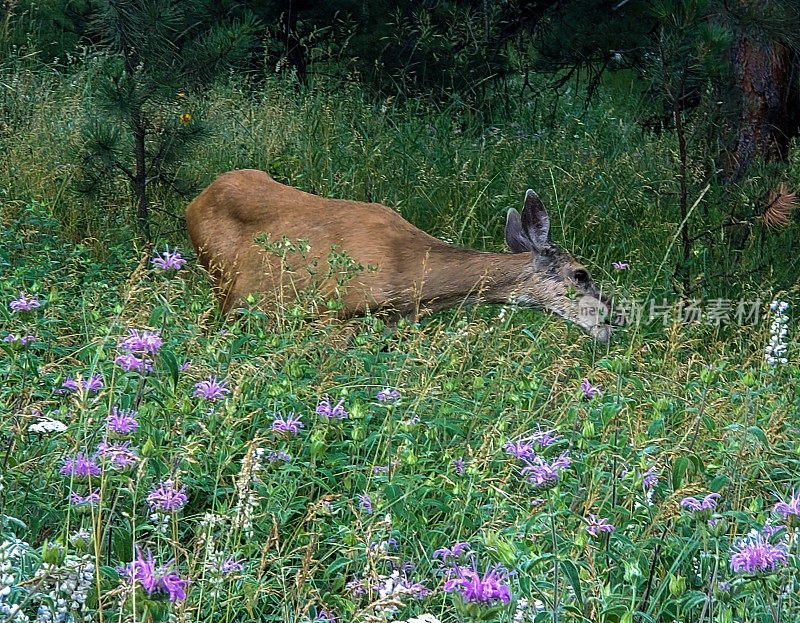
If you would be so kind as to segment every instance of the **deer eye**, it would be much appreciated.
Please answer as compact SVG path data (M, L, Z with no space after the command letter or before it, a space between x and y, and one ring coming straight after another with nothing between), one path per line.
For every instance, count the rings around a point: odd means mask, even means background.
M581 283L588 283L590 280L590 276L586 270L578 269L573 274L573 278L576 282Z

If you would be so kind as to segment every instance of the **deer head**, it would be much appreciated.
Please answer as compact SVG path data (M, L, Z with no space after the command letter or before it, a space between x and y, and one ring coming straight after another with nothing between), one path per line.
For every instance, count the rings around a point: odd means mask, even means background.
M511 207L508 213L504 236L512 253L530 253L529 268L508 298L517 305L544 308L578 325L589 335L601 342L607 342L612 334L612 326L624 326L623 317L613 317L611 300L602 294L586 268L571 256L552 242L549 235L550 222L545 206L533 190L527 190L522 213Z

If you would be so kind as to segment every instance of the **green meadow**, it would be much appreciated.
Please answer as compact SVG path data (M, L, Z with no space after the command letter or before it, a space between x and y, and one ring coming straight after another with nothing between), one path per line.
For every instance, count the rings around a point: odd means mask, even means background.
M448 102L376 96L365 87L317 81L303 87L280 75L258 81L235 75L164 105L157 113L203 129L179 159L187 187L154 190L151 246L136 234L130 187L124 177L110 178L94 196L77 193L81 131L97 111L91 64L33 66L23 61L3 65L0 191L0 621L338 621L416 621L755 622L800 621L799 380L797 337L798 224L776 231L758 225L741 250L715 244L713 225L737 206L755 205L779 182L799 179L800 153L795 146L782 170L764 165L734 185L706 181L698 164L688 169L692 235L700 234L688 259L681 258L676 137L642 129L648 105L636 80L608 77L588 105L575 89L535 105L524 96L490 101L484 109L455 95ZM348 341L298 303L269 316L254 306L231 318L221 318L207 277L196 262L181 219L190 200L219 174L237 168L260 168L282 182L322 196L383 203L431 234L461 246L503 252L505 215L533 187L550 210L553 240L585 263L597 282L627 304L634 320L604 345L544 311L484 306L451 310L388 330L375 317L355 320ZM187 261L177 270L157 267L167 244Z

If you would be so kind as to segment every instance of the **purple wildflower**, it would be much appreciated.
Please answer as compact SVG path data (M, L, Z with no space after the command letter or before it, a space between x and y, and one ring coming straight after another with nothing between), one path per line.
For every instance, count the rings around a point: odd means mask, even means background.
M195 390L192 395L196 396L198 395L204 399L213 402L223 398L225 394L230 393L230 390L222 383L218 382L216 376L212 376L210 379L199 382L195 386Z
M534 486L538 490L546 490L556 486L560 478L561 474L569 465L570 461L567 452L564 452L550 464L539 456L535 456L531 461L526 461L527 465L521 469L521 475L527 478Z
M280 460L287 462L291 462L292 458L291 455L283 451L272 451L267 454L266 458L270 463L274 463Z
M598 385L592 385L588 378L584 378L581 383L580 387L584 394L586 399L590 400L596 396L602 396L603 394Z
M380 576L378 589L379 597L384 598L408 594L417 599L422 599L431 592L425 585L420 582L412 582L407 576L405 571L401 574L399 570L395 569L390 576Z
M26 311L30 311L34 309L39 308L41 304L35 295L28 297L24 291L20 293L20 298L9 303L10 308L15 312Z
M191 361L187 361L179 365L179 370L180 372L184 372L188 370L191 366Z
M109 444L104 436L102 443L97 444L97 455L109 461L112 470L122 471L136 464L138 460L138 456L134 450L130 448L131 441L118 442Z
M532 444L530 442L520 439L515 442L508 442L504 447L507 453L514 456L518 459L523 460L532 459L535 455L535 451Z
M385 540L380 543L380 547L381 551L398 550L398 544L397 539L389 537L391 538Z
M502 582L510 575L498 565L488 568L482 578L478 573L473 560L473 568L461 567L455 567L456 577L449 580L445 583L443 589L447 592L457 592L463 600L474 603L488 605L496 601L506 604L511 600L510 588Z
M686 497L681 502L682 507L693 512L711 511L717 506L717 500L721 497L720 494L714 493L710 493L703 498L702 501L692 497Z
M21 337L15 334L10 333L2 340L5 342L24 347L36 340L33 335L25 335Z
M68 375L61 387L65 390L75 391L79 391L80 385L73 379L71 375ZM65 393L63 390L56 393Z
M160 335L158 331L144 331L140 334L138 330L134 329L128 329L129 336L119 343L118 347L128 352L146 353L155 354L159 350L163 343Z
M74 492L70 492L69 496L69 500L71 504L77 507L91 507L100 503L100 499L99 488L98 490L92 491L85 496L82 496Z
M755 574L761 572L774 572L778 566L786 564L787 560L787 553L783 544L775 545L770 544L762 535L741 540L734 548L735 553L731 557L730 562L731 570L738 573Z
M147 501L152 512L159 512L165 514L179 512L187 502L188 498L185 493L185 485L177 489L173 480L168 479L159 483L147 497Z
M298 430L304 426L299 417L295 419L293 414L289 414L288 418L284 419L281 415L276 417L272 425L272 429L278 431L296 434L300 431Z
M349 591L354 596L366 594L365 584L363 580L357 578L352 580L345 585L345 589Z
M226 575L234 572L235 571L242 573L244 570L243 564L243 559L238 560L234 560L233 556L230 556L224 560L221 565L220 568L221 573Z
M458 457L458 459L454 459L451 464L457 474L463 474L465 469L464 464L463 455L462 457Z
M626 262L622 262L616 261L618 262L612 262L612 265L615 269L620 270L628 269L630 265Z
M504 447L506 452L521 460L526 460L535 457L535 445L541 450L557 442L561 438L552 429L543 429L538 425L538 431L527 437L523 437L513 443L509 441Z
M530 439L533 444L538 446L540 450L541 450L557 442L561 437L557 433L556 435L554 430L550 429L542 429L541 425L537 425L538 431L532 435Z
M116 436L121 437L129 436L136 431L138 427L138 423L136 419L138 413L133 410L121 410L114 406L106 419L107 426L110 433Z
M433 552L433 558L441 557L443 562L447 562L448 558L452 558L454 560L458 559L463 553L471 547L468 542L458 542L451 547L438 549Z
M348 415L343 407L345 398L342 398L336 405L332 407L327 394L324 399L320 401L316 409L317 413L329 418L346 419Z
M396 460L392 460L388 465L376 465L372 466L373 473L378 474L388 473L391 469L399 467L400 461Z
M90 374L92 375L85 379L78 375L74 380L71 376L68 376L62 384L62 388L77 392L85 388L88 391L96 392L104 386L102 376L98 374Z
M359 507L361 509L368 513L372 513L373 511L371 498L367 492L363 492L365 493L358 495Z
M395 389L388 387L384 387L376 396L377 401L385 402L393 400L398 400L402 395Z
M190 581L181 579L176 572L169 568L174 564L174 558L157 568L151 552L148 547L146 559L142 553L137 543L135 550L138 557L123 567L118 568L118 572L131 584L137 580L148 595L166 594L171 602L185 599L186 595L184 588Z
M338 623L333 613L326 609L322 609L319 613L317 613L314 619L314 623Z
M650 489L655 487L658 483L658 475L654 473L654 469L652 468L642 474L642 484L645 489Z
M75 481L82 480L87 480L94 476L99 476L102 470L98 464L93 459L89 458L83 453L78 453L73 457L64 457L62 466L59 470L60 474L72 477Z
M781 530L787 529L787 525L774 525L767 521L762 529L762 534L769 539L773 537L777 533Z
M140 358L129 352L117 356L114 360L114 363L121 366L126 371L131 371L133 370L141 372L146 370L148 371L152 370L152 366L148 359L144 358L145 357Z
M614 532L615 528L604 518L598 518L591 513L585 520L587 524L586 531L593 536L598 536L598 534Z
M186 264L186 260L183 259L177 249L177 248L170 252L169 247L165 245L165 251L162 255L156 252L156 257L151 260L152 264L164 271L172 269L179 270Z
M797 522L800 517L800 494L793 491L788 502L780 501L774 505L773 511L778 514L783 516L787 521Z

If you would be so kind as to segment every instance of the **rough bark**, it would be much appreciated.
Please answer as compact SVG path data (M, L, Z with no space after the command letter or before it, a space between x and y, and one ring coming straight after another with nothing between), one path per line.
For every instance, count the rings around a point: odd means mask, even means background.
M305 83L307 71L306 65L305 52L297 31L298 14L302 3L297 0L289 0L287 9L282 16L284 23L285 50L286 58L290 66L294 68L299 82Z
M789 139L797 134L798 128L797 94L791 85L792 66L797 60L788 46L769 35L761 33L738 33L734 39L731 52L731 58L740 105L739 117L735 121L735 137L728 164L728 173L735 178L741 177L752 162L759 157L769 161L785 158Z

